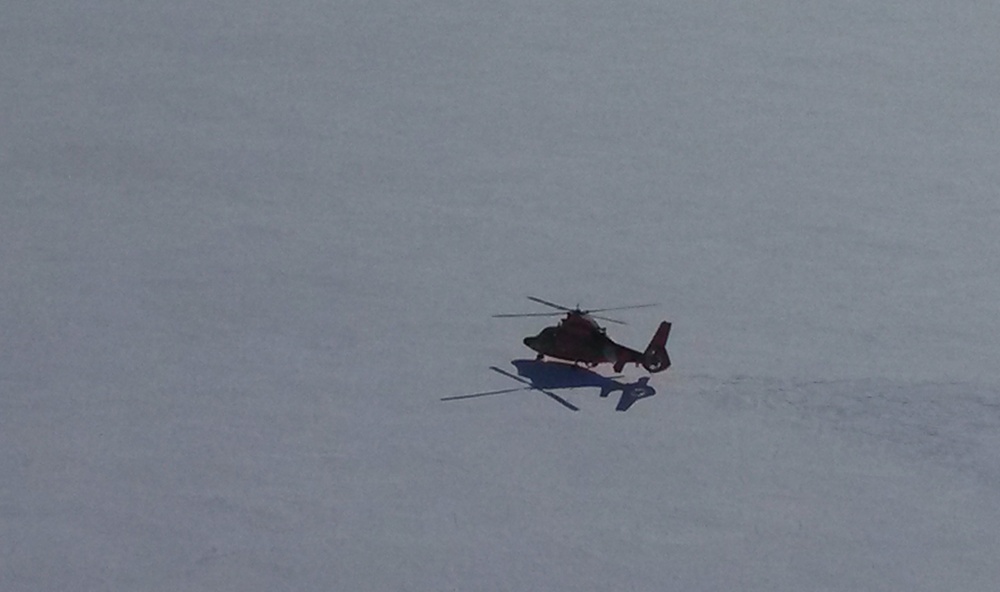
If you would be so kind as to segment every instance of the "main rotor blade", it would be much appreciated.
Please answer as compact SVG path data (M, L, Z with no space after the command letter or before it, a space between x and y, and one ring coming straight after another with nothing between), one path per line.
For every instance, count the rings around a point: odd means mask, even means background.
M528 317L536 317L551 316L555 316L563 314L562 312L549 312L545 313L520 313L496 314L491 316L494 318L505 318Z
M528 296L527 298L535 302L561 310L566 312L570 312L575 310L570 308L547 301L541 299L533 296Z
M633 305L628 306L614 307L595 309L587 311L588 313L599 312L636 309L654 307L661 305L658 303L651 303L647 304Z
M598 315L588 315L595 319L599 319L605 321L621 325L627 325L626 322L611 318Z

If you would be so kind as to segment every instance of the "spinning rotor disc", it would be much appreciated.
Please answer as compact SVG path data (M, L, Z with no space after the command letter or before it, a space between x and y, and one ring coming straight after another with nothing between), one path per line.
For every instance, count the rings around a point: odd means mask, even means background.
M530 313L496 314L491 316L498 318L532 317L555 316L565 313L587 316L613 323L625 325L625 322L612 318L591 314L598 312L638 309L659 306L659 304L654 303L593 309L589 310L582 310L578 306L574 309L538 298L531 296L526 297L532 301L558 310L560 312Z

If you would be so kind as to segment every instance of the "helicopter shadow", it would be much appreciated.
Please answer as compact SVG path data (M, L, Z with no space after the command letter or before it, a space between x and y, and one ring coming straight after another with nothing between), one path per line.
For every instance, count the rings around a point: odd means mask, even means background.
M622 376L607 377L585 368L560 362L519 359L511 362L516 370L515 374L494 366L489 367L495 372L522 383L527 386L442 398L442 401L460 400L530 390L539 391L571 410L578 412L579 408L552 391L582 388L600 388L600 398L607 398L613 393L622 391L616 406L616 411L627 411L639 399L647 398L656 394L656 390L648 384L649 377L644 377L633 383L628 383L615 380Z

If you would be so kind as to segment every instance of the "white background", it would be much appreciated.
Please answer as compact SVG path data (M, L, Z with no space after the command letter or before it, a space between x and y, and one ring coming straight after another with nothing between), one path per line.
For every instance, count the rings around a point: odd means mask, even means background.
M1000 10L985 3L880 0L837 2L526 2L253 0L36 2L9 0L0 11L0 580L3 590L685 590L993 590L1000 579L1000 366L997 361L1000 326L1000 168ZM619 341L642 349L661 318L672 321L671 369L648 382L657 392L621 412L595 388L560 389L576 413L534 390L443 402L441 398L521 386L493 371L532 354L520 342L546 319L492 320L491 313L542 311L525 294L588 308L662 301L661 308L620 313L630 324L608 330Z

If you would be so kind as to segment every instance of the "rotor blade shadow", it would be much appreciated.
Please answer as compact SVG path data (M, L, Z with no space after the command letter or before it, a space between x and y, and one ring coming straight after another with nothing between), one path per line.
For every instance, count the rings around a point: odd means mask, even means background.
M490 369L496 372L525 384L528 385L526 390L537 390L548 396L568 408L574 411L579 411L579 408L552 392L521 377L491 365Z
M531 390L531 387L521 387L517 388L505 389L471 394L446 397L439 399L442 401L448 401L459 400L482 397L523 391L527 390Z
M493 366L489 367L492 371L525 385L521 387L495 390L470 394L445 397L440 401L452 401L534 390L539 391L570 410L579 411L579 408L552 391L585 388L599 388L601 398L606 398L613 392L620 391L621 395L616 406L616 411L627 411L638 399L650 397L656 394L656 390L648 384L649 377L644 377L633 383L620 382L621 375L605 376L575 365L558 362L520 359L511 361L518 374Z
M513 360L512 362L524 383L547 389L594 388L600 389L600 397L605 398L615 391L622 392L616 407L616 411L626 411L639 399L650 397L656 394L656 390L648 383L650 377L644 377L633 383L620 382L621 374L608 377L578 366L560 362L529 360Z

